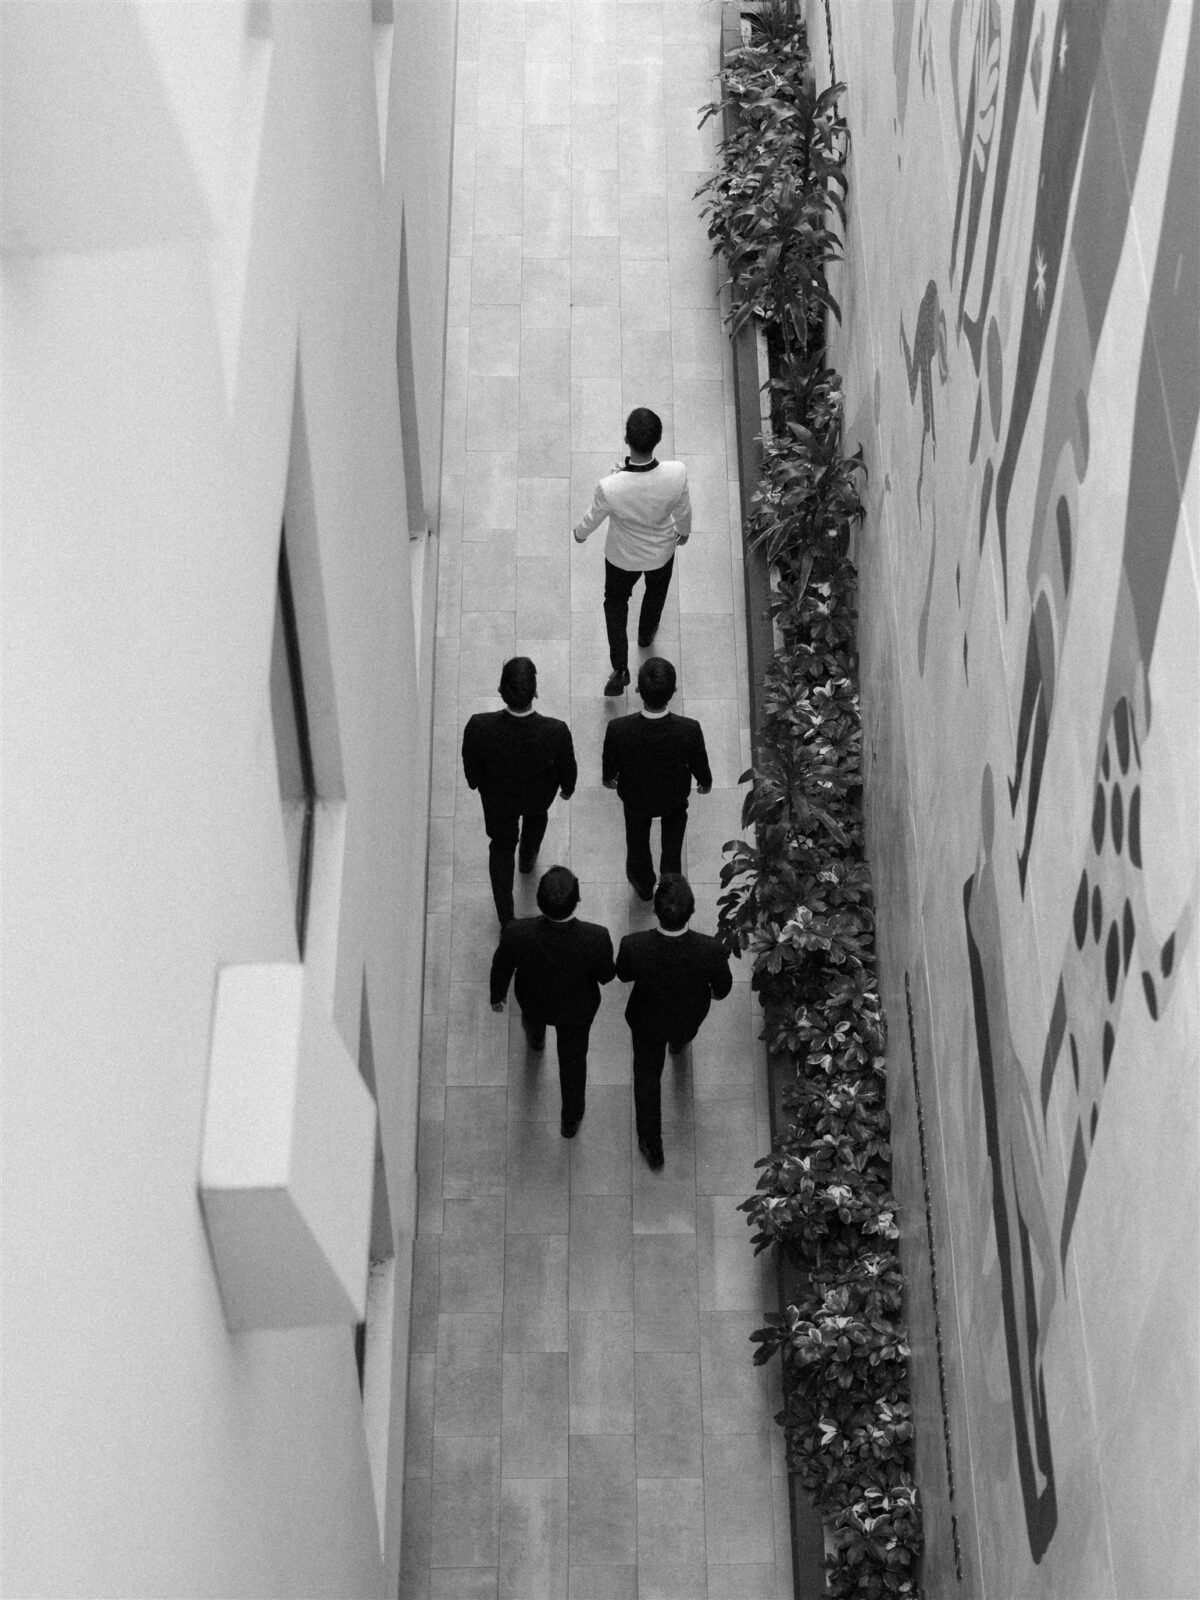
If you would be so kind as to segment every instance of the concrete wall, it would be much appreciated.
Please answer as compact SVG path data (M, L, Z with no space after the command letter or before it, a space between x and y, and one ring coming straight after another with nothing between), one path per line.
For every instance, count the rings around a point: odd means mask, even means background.
M403 440L418 428L428 522L436 526L456 3L38 3L4 5L4 321L4 1590L18 1596L362 1596L396 1591L419 1047L429 683L418 675ZM306 968L351 1058L358 1058L365 985L397 1270L382 1549L350 1326L228 1332L197 1193L216 979L223 964L298 960L268 690L279 534L285 510L298 547L300 625L325 818ZM415 409L402 418L396 344L402 216L411 285Z
M904 1209L929 1594L1154 1600L1200 1593L1197 1550L1197 1038L1198 778L1197 201L1200 196L1197 11L1188 0L1039 0L1026 6L989 0L831 0L832 66L823 3L809 8L822 77L846 81L852 215L834 360L846 375L846 447L866 446L869 513L860 543L862 679L871 854L878 893L898 1186Z

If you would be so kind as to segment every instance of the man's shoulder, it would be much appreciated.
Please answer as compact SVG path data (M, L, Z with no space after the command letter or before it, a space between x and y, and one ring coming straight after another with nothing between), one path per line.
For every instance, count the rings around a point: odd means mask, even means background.
M611 719L606 725L605 735L606 739L626 737L643 718L640 713L636 712Z
M496 727L505 713L498 710L475 712L467 720L466 728L481 731Z
M596 943L605 942L611 946L611 936L607 927L603 925L577 918L572 925L578 929L581 936L590 943Z

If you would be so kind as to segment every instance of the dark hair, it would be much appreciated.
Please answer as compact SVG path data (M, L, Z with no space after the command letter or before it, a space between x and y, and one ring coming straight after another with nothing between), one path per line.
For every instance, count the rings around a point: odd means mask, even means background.
M646 660L639 669L637 680L637 690L646 708L655 711L664 709L674 694L676 687L676 673L672 664L663 657L651 657Z
M571 916L581 899L578 879L570 870L560 865L556 865L549 868L540 879L536 897L538 908L544 915L554 920L561 920Z
M670 931L678 931L684 927L694 912L695 900L693 892L686 879L681 874L667 873L660 877L654 896L654 911L661 926Z
M523 710L531 706L537 690L537 674L535 665L531 659L526 657L514 657L504 663L500 679L498 691L507 706L512 709Z
M660 418L652 411L644 407L637 407L629 415L626 422L625 439L630 448L637 453L649 453L653 451L661 439L663 430Z

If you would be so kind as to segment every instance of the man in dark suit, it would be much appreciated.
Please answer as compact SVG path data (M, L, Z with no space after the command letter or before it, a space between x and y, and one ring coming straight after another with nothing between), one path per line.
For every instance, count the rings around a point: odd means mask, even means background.
M639 1148L653 1170L664 1164L661 1130L660 1086L667 1048L678 1057L695 1036L708 1012L711 1000L721 1000L731 991L732 979L727 953L716 938L690 930L688 924L696 903L688 882L678 874L662 874L653 900L658 928L625 936L621 941L616 962L617 978L633 985L625 1013L632 1035L634 1058L634 1098Z
M547 1025L555 1026L562 1102L561 1136L573 1138L584 1115L589 1032L600 1003L600 987L615 977L611 936L606 928L574 917L580 898L578 878L563 866L553 866L541 877L536 897L541 916L514 920L505 925L491 966L490 997L493 1011L503 1011L509 984L515 974L515 993L530 1049L543 1050Z
M505 662L498 687L506 709L473 715L466 724L462 745L463 766L469 787L480 791L489 846L489 873L497 914L502 927L514 917L514 863L519 849L520 872L531 872L547 827L549 806L558 792L570 799L578 777L571 733L565 722L536 713L532 706L537 694L536 665L527 657L517 657Z
M666 709L676 687L676 669L663 658L651 657L641 667L636 685L643 702L643 711L611 721L606 728L602 757L602 781L606 787L616 789L624 805L626 840L626 876L641 900L648 901L653 897L655 878L650 848L651 819L661 817L660 872L680 874L690 792L693 776L700 794L708 794L713 784L700 723Z

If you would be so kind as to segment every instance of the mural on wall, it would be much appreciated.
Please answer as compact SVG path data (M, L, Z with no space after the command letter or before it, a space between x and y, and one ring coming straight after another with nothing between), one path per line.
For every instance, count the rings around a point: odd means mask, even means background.
M1073 1245L1110 1085L1145 1072L1146 1040L1168 1060L1181 1061L1180 986L1194 1013L1200 888L1194 793L1196 687L1178 668L1194 663L1197 630L1195 456L1200 387L1200 8L1183 0L955 0L945 8L892 0L892 102L872 119L882 73L847 7L838 66L853 88L856 67L872 81L855 145L864 217L888 207L911 238L860 239L872 285L873 350L857 367L878 431L880 503L897 538L888 557L920 687L905 737L927 763L930 805L918 821L938 854L958 860L957 892L934 905L966 982L967 1078L947 1070L940 1092L986 1157L987 1183L964 1198L986 1210L958 1235L979 1305L971 1325L999 1328L977 1409L993 1428L1000 1389L1029 1562L1036 1569L1065 1537L1064 1498L1081 1491L1063 1467L1063 1342L1078 1313ZM1002 1463L1005 1446L975 1445ZM904 203L884 187L890 171Z

